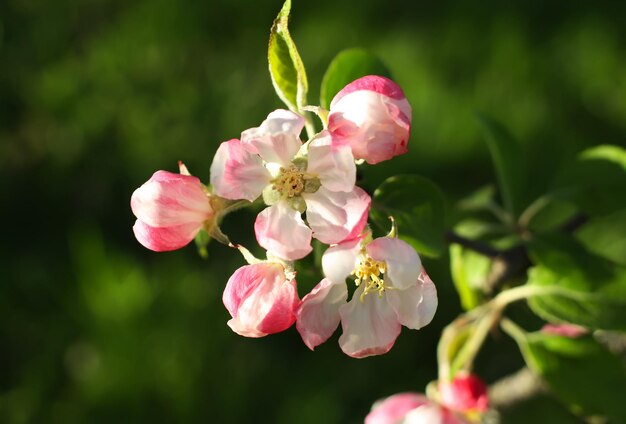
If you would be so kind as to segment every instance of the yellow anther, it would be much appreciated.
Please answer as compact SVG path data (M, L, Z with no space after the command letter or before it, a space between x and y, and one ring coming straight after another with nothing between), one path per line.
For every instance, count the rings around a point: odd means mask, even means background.
M300 195L305 187L305 177L304 173L293 165L286 169L282 167L280 168L279 175L272 181L273 185L272 187L281 194L284 198L292 198Z
M376 261L366 254L362 254L358 265L352 273L355 277L355 283L357 287L363 284L364 288L362 293L360 296L360 301L363 302L366 295L370 293L377 292L379 297L382 298L384 291L393 287L385 284L383 276L386 271L386 263L383 261Z

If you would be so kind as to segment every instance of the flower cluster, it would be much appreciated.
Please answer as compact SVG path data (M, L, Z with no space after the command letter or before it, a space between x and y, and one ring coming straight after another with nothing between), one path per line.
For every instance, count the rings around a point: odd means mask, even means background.
M480 378L472 374L461 373L449 382L439 382L438 387L438 394L427 396L420 393L409 392L396 394L375 403L365 419L365 424L469 424L480 422L481 417L488 409L488 399L486 386Z
M266 260L258 260L238 245L249 263L235 271L226 285L222 301L233 318L227 323L234 332L247 337L260 337L285 330L295 322L304 343L311 349L326 341L341 323L343 333L339 340L342 351L354 358L385 353L392 347L403 326L417 330L431 321L437 305L436 288L421 265L420 257L411 246L394 236L395 230L388 236L374 239L367 224L371 200L369 195L356 184L356 165L363 162L375 164L406 152L411 118L411 108L399 86L387 78L367 75L347 85L332 100L329 112L314 107L323 121L324 129L304 142L300 137L306 122L304 116L288 110L275 110L257 127L242 131L240 138L223 142L218 148L210 168L210 186L205 186L182 166L180 175L160 170L133 194L130 204L137 219L134 229L136 237L145 247L157 251L174 250L186 245L202 230L211 235L221 234L218 224L234 204L262 201L266 206L257 216L253 226L257 242L267 251ZM324 278L301 301L298 295L294 263L312 252L312 238L329 246L322 259ZM355 285L345 284L348 277Z

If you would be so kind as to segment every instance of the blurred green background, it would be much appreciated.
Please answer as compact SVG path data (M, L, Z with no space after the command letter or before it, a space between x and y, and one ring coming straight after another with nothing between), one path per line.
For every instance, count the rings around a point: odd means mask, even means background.
M219 143L259 124L271 110L281 106L271 86L265 57L270 24L281 6L281 0L178 2L171 1L69 0L5 0L0 3L0 172L2 232L0 267L0 423L214 422L341 423L362 421L374 400L403 390L421 391L436 375L435 349L440 330L461 311L450 279L447 259L424 260L439 291L440 306L433 324L418 332L404 330L390 354L358 361L342 355L335 338L310 353L294 330L261 339L245 339L231 332L220 296L229 275L244 262L238 254L214 242L209 248L210 258L202 261L192 245L178 252L156 254L141 247L133 238L129 195L158 169L176 171L177 159L207 183L211 158ZM533 170L533 194L541 194L560 164L568 162L581 149L597 144L624 144L626 129L626 2L535 2L517 1L449 2L357 0L307 2L294 0L291 31L310 75L310 103L316 103L322 74L335 54L344 48L360 46L375 52L388 65L414 108L410 154L363 171L363 185L371 192L385 177L402 172L423 174L440 184L448 195L451 211L457 198L493 180L492 168L473 112L483 111L505 122L522 143ZM490 382L522 365L513 343L502 337L496 350L487 345L477 370ZM232 239L253 247L253 210L230 215L224 224ZM302 296L313 282L302 281Z

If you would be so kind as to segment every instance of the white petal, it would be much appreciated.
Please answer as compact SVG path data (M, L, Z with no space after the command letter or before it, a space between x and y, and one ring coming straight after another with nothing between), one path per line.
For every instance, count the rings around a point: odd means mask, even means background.
M255 224L255 232L258 243L269 252L268 254L287 260L296 260L302 258L311 252L311 229L306 226L303 221L300 213L294 210L285 201L281 201L276 204L267 208L258 214Z
M360 301L360 296L363 291L363 285L354 292L351 302L339 308L343 332L339 340L340 348L348 355L356 358L384 354L390 350L401 330L401 326L397 319L396 313L386 299L375 294L366 295L363 302Z
M325 342L334 332L340 323L339 307L346 303L348 294L345 282L334 283L325 277L319 284L315 286L311 292L304 297L297 313L297 329L306 345L312 350L317 346Z
M346 192L352 190L355 184L356 178L356 167L352 153L351 147L347 144L334 143L328 131L323 131L314 138L309 145L308 158L308 164L307 173L317 176L320 180L322 186L331 191L341 191Z
M414 249L407 243L397 238L381 237L368 244L366 248L369 255L374 259L378 261L384 261L388 264L385 278L390 280L391 286L402 290L414 285L418 278L422 269L420 258Z
M307 220L314 234L315 238L327 244L336 244L348 238L353 238L359 235L366 223L371 199L362 189L356 187L350 192L335 192L327 190L322 185L316 193L302 193L307 206Z
M279 109L269 114L266 120L258 128L254 128L244 131L241 135L242 142L249 151L259 154L264 161L278 163L287 166L298 151L302 145L299 135L304 125L304 118L292 112Z
M434 402L420 406L414 409L407 414L401 424L468 424L465 420L453 413L453 412L441 407Z
M390 303L396 312L399 322L403 325L411 329L419 329L425 326L431 322L437 309L438 301L436 288L432 281L424 271L416 284L404 290L390 290L386 291L386 295Z
M214 157L210 170L211 175L210 180L215 190L216 194L222 197L233 200L240 199L246 199L252 202L261 194L263 190L269 183L271 176L265 168L260 157L246 150L240 141L235 138L229 141L221 143Z
M329 247L324 253L322 257L322 268L325 276L334 282L345 282L345 279L353 272L357 265L358 261L358 256L361 249L361 238L351 239L334 246Z

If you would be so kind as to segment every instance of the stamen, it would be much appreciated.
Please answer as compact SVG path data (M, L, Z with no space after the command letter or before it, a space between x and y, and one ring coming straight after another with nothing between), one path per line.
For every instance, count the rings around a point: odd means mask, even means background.
M292 198L300 195L304 191L305 185L305 176L303 171L302 171L293 165L286 169L282 167L280 168L279 175L271 182L273 183L272 188L281 193L282 196L286 198Z
M376 261L366 254L362 254L358 265L352 273L355 277L355 283L357 287L364 283L364 289L360 297L360 301L363 302L364 298L367 294L377 292L380 299L386 290L394 288L385 284L383 276L386 271L386 263L383 261Z

